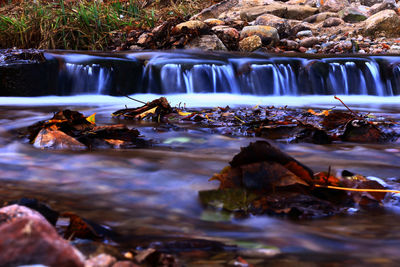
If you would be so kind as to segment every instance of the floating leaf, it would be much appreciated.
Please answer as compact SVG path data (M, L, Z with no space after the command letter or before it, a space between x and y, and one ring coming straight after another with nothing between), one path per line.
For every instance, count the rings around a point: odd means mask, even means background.
M93 114L87 117L86 120L92 124L95 124L95 117L96 113L93 113Z

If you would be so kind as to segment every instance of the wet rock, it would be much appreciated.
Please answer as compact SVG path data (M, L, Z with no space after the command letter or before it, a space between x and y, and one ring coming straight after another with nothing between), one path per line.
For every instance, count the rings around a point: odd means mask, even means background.
M229 50L237 50L238 48L238 43L240 38L240 34L239 31L234 28L226 26L216 26L212 28L212 30L224 44Z
M320 1L323 2L319 8L320 12L324 12L326 11L333 12L337 12L349 6L350 4L348 0L328 0L324 1Z
M378 143L387 141L386 138L387 138L385 134L381 132L378 128L362 120L352 120L346 124L346 128L342 136L341 135L342 140L350 142L365 143Z
M285 14L284 15L285 18L289 19L302 20L318 12L318 9L307 5L287 5L287 10Z
M377 4L373 6L369 9L369 14L372 15L373 15L381 11L386 10L392 10L397 11L399 7L396 3L396 1L394 0L385 0L381 3L379 4Z
M212 51L219 50L226 51L228 50L221 40L215 35L203 35L197 37L189 42L185 47L187 49L199 49L208 51Z
M240 17L242 20L249 21L249 22L254 20L259 16L265 14L272 14L279 17L285 17L285 15L287 11L287 7L286 5L275 2L266 6L257 6L244 9L243 8L240 12Z
M325 27L332 27L337 26L345 22L341 19L336 17L331 17L329 18L328 18L324 21L322 26Z
M342 10L338 13L340 18L347 22L359 22L363 21L367 19L367 16L357 9L352 7L348 7Z
M387 36L397 36L400 34L399 30L400 24L400 19L396 12L392 10L384 10L370 17L366 20L366 24L364 32L368 35L372 36L376 36L383 32Z
M303 30L305 31L301 31L296 34L296 37L300 38L305 37L312 37L313 35L312 31L310 30Z
M74 138L68 135L61 131L57 130L46 129L42 129L38 134L33 143L33 146L37 148L46 149L50 148L51 149L59 149L78 150L82 150L86 149L86 146Z
M210 27L212 27L210 28L217 26L226 24L225 23L225 22L221 20L213 18L209 18L211 19L204 20L204 24L205 23Z
M262 43L261 39L258 35L254 35L245 38L239 42L239 47L240 51L251 52L252 52L262 47Z
M327 18L334 17L338 17L338 14L333 12L324 12L310 16L303 20L305 22L311 23L315 23L323 21L327 19Z
M286 39L282 39L284 40L281 40L281 45L285 47L288 50L297 50L299 47L299 43L295 41Z
M92 257L85 261L85 267L110 267L114 265L117 261L114 257L107 254L103 254L103 253L96 256Z
M291 31L291 27L286 19L283 19L271 14L266 14L256 18L254 25L259 25L270 26L276 28L278 32L280 38L284 38L289 36Z
M191 20L179 24L175 26L172 32L174 33L172 34L179 34L185 32L191 32L195 31L201 33L206 33L209 29L208 25L205 23L201 21L197 20Z
M255 35L259 36L261 39L263 44L271 44L269 43L275 44L279 41L279 37L277 29L273 27L270 26L266 26L259 25L255 26L245 26L241 32L240 37L242 39L250 36Z
M4 221L0 224L0 234L2 238L0 240L0 261L3 266L13 266L33 264L42 264L48 266L83 266L83 256L65 240L58 235L54 227L50 225L44 217L37 212L25 207L16 205L12 205L0 209L0 214L4 214L11 219Z
M308 48L313 46L319 43L319 38L317 37L309 37L307 38L306 38L300 41L300 46Z

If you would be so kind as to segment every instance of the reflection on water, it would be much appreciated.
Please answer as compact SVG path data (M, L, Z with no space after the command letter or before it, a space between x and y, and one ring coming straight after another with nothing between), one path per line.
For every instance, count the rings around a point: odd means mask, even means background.
M152 123L141 123L136 125L144 136L156 142L151 149L94 151L79 152L38 150L17 137L19 130L39 120L47 119L61 107L76 109L87 115L97 112L96 123L115 123L109 114L126 104L135 105L127 99L116 98L106 104L84 103L59 104L68 99L54 99L53 103L38 105L32 104L39 99L22 99L28 101L19 105L11 105L12 99L0 108L0 194L7 200L23 197L36 197L60 211L72 210L91 220L109 225L121 233L120 241L132 246L166 239L189 238L210 238L223 241L229 244L240 244L244 241L277 247L283 254L307 262L351 262L362 257L367 265L383 259L400 260L400 231L398 201L395 197L389 199L384 209L367 211L361 210L348 215L316 220L296 221L264 216L238 219L201 208L197 198L198 191L217 187L217 183L207 181L213 174L220 171L239 150L241 146L246 146L254 138L236 138L213 134L201 129L189 129L177 132L156 132ZM278 144L286 151L316 171L327 170L329 166L338 171L345 169L369 176L379 177L395 188L400 188L397 182L400 178L400 143L387 145L336 144L327 146L307 144ZM372 109L398 116L400 104L364 104L360 102L358 109ZM334 100L322 99L323 105L331 107L338 104ZM275 259L277 265L286 257L282 256ZM262 104L266 105L267 99L263 99ZM311 105L320 104L316 101Z

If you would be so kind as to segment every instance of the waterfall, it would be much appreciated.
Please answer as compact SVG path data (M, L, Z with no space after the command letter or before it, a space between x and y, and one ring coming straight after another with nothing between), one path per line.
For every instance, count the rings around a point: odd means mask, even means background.
M16 72L7 70L15 66L0 65L0 75L4 76L3 81L19 79L20 83L29 83L30 92L14 88L14 83L2 83L6 95L40 95L43 90L34 86L34 81L41 80L50 85L45 94L67 95L90 94L122 95L140 93L170 94L185 93L223 93L267 96L328 95L361 95L392 96L400 94L400 56L338 56L330 57L318 55L309 55L305 58L298 55L286 56L263 54L248 54L184 51L150 52L133 53L92 53L88 55L80 53L48 52L44 54L49 62L45 62L41 72L34 77L23 78L24 72L19 72L17 78L7 77ZM49 74L55 72L59 75Z

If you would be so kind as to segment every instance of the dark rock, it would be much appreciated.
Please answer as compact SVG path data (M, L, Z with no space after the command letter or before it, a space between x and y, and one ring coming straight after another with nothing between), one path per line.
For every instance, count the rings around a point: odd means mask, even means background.
M11 201L8 205L16 204L21 206L25 206L38 212L43 216L53 225L55 225L57 221L59 216L59 212L52 210L50 207L43 203L38 201L37 199L21 198L20 200L16 201Z
M365 6L369 6L370 7L376 4L382 3L380 2L383 0L360 0L360 3Z
M324 21L322 26L325 27L332 27L337 26L345 22L341 19L336 17L331 17L329 18L328 18Z
M26 207L15 205L0 208L0 214L6 214L13 219L0 224L0 234L2 238L0 240L0 261L3 266L12 266L34 264L41 264L49 266L71 267L78 266L83 266L83 256L65 240L58 235L54 227L49 224L46 219L37 212Z
M238 48L238 43L240 38L240 34L239 31L234 28L226 26L216 26L212 28L212 30L224 44L229 50L237 50Z
M286 39L282 39L284 40L280 40L282 41L280 42L282 46L283 46L288 50L297 50L299 47L299 43L295 41Z

